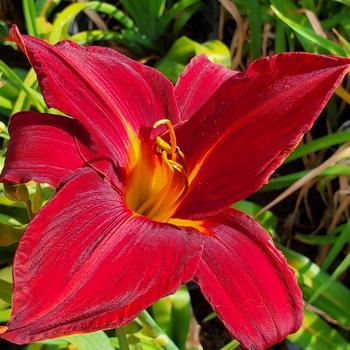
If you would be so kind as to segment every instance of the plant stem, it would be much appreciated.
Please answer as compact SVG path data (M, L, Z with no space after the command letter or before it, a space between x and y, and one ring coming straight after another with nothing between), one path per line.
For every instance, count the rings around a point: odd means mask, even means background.
M125 327L122 327L115 330L117 336L119 340L119 346L120 350L129 350L129 345L125 329Z
M158 344L162 346L165 350L179 350L179 349L175 344L158 325L153 319L147 311L145 309L138 317L144 326L156 340Z

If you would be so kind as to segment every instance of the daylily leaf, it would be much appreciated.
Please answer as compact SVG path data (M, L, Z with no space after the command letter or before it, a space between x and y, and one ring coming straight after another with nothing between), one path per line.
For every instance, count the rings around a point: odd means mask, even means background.
M331 279L331 276L321 270L321 268L306 257L294 251L279 245L279 247L287 258L288 262L296 271L296 275L299 285L303 291L303 295L306 300L307 301L315 291L325 283ZM350 327L350 290L341 283L335 280L330 283L330 285L312 304L325 312L341 324L347 327Z
M271 4L282 14L299 25L312 30L312 27L309 22L305 14L302 13L292 0L285 0L281 1L277 0L271 0ZM312 42L297 32L296 35L299 41L306 52L317 52L317 46ZM285 25L284 21L280 20L278 16L276 19Z
M314 140L308 143L298 146L286 159L284 163L287 163L300 158L305 155L325 149L335 145L338 145L347 141L350 139L350 133L349 129L344 131L341 131L333 133L327 135Z
M286 175L275 177L271 177L266 185L260 189L260 192L264 192L268 191L281 189L289 186L296 181L307 175L311 170L305 170L297 172ZM328 168L322 171L317 177L327 177L331 178L338 177L342 175L349 176L350 174L350 166L346 165L338 164L340 165L335 165Z
M304 350L318 350L323 349L346 350L350 350L350 345L340 334L337 330L331 327L323 320L320 317L306 309L305 308L304 315L304 321L299 331L294 334L288 336L287 339L298 346Z
M110 341L106 334L102 331L81 335L76 335L62 338L72 344L79 350L114 350L113 346L112 346Z
M4 310L0 310L0 322L3 323L8 322L8 321L10 318L11 313L11 309L6 309Z
M327 257L322 265L322 269L327 271L343 248L346 243L350 240L350 219L345 225L342 230L340 234L337 238L332 248L329 252L327 256Z
M6 284L7 290L6 294L13 293L11 292L12 288L12 268L11 266L9 266L2 268L0 271L0 280L7 282L10 284L11 284L11 288L10 286ZM6 295L4 299L3 300L0 296L0 310L4 310L8 308L10 306L10 302L4 300L9 298L8 294L6 299ZM2 318L6 317L7 314L5 313ZM2 322L9 320L7 319ZM8 290L11 289L10 291ZM10 298L11 300L11 295ZM1 319L0 321L1 323Z
M36 20L35 7L34 0L23 0L22 3L26 26L28 33L29 34L37 37L39 36L39 32L36 24Z
M160 300L151 307L153 317L156 322L175 343L180 349L184 349L188 335L191 313L190 297L186 287L183 287L174 294Z
M140 30L144 34L153 41L164 29L160 19L163 16L166 0L139 1L140 0L121 0L121 2L133 18L137 26Z
M221 41L215 40L209 41L202 44L192 40L184 36L176 40L167 53L162 59L157 62L156 68L166 75L170 80L175 81L177 80L178 76L185 68L186 63L195 55L204 54L213 62L229 67L231 63L231 55L229 50Z
M8 246L15 243L19 241L19 240L22 236L24 231L24 228L15 227L8 225L7 225L0 223L0 246Z
M295 31L301 35L305 38L315 43L320 47L326 50L333 55L346 56L345 51L339 46L335 43L315 33L313 30L303 26L295 22L281 13L275 6L270 6L274 12L278 17Z
M189 331L190 326L191 310L191 302L190 295L186 287L181 287L172 297L172 321L173 339L176 345L181 349L185 349L185 347Z
M43 203L44 198L43 197L43 192L39 183L38 184L37 182L35 191L31 199L31 209L34 214L38 212L41 208Z
M11 304L12 294L12 284L2 279L0 279L0 299L1 299L7 303Z
M50 43L54 43L67 37L69 25L78 14L84 10L89 9L108 14L109 15L122 24L125 28L132 29L134 25L132 20L123 12L113 5L107 3L96 1L90 1L92 2L76 3L68 6L61 12L57 16L52 26L52 30L48 40Z

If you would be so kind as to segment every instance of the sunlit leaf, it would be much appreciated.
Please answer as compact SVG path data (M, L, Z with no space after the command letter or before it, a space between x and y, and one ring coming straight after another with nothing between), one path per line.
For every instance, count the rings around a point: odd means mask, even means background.
M306 257L292 250L278 244L278 248L282 250L287 259L289 264L296 270L296 275L299 285L303 292L304 299L308 302L310 302L345 327L350 327L350 290L326 273L316 264ZM322 286L326 284L327 286L317 298L312 301L310 301L311 296Z
M73 345L79 350L114 350L114 349L109 339L106 334L102 331L86 334L69 336L62 338L67 341Z
M220 40L213 40L201 44L184 36L176 40L167 53L162 59L157 62L156 68L165 74L170 80L175 81L177 80L178 76L184 69L189 60L196 55L201 54L205 54L212 62L229 67L231 63L231 55L229 49Z
M298 346L300 349L307 350L318 350L323 349L346 350L350 349L350 345L340 334L337 330L331 327L323 320L320 317L306 309L305 308L304 315L304 321L299 331L294 334L288 336L287 339Z
M270 6L274 12L278 17L295 31L306 39L307 39L316 44L320 47L326 50L333 55L346 56L345 51L339 46L335 43L317 34L312 30L295 22L281 13L275 6Z

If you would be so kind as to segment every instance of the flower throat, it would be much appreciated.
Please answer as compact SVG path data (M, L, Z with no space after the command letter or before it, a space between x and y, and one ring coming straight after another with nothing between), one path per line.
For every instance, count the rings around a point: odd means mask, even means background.
M187 191L188 185L185 157L177 145L176 137L174 128L171 122L167 119L161 119L155 123L153 127L157 128L164 125L168 128L169 136L169 143L158 136L153 145L147 144L143 145L140 157L131 171L128 176L126 199L128 206L135 212L156 221L165 222L173 215L177 207Z

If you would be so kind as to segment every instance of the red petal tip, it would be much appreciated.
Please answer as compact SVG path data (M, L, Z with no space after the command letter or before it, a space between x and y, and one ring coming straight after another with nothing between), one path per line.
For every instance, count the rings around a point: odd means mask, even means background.
M6 38L7 41L12 41L16 43L23 52L27 55L27 50L26 50L24 41L18 28L17 25L14 24L10 27L8 36Z

